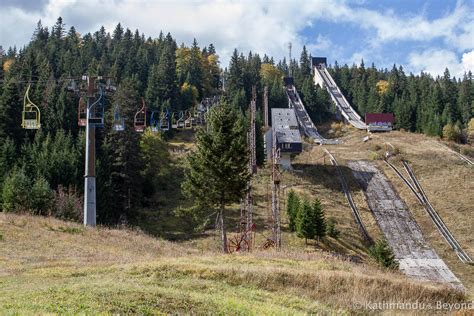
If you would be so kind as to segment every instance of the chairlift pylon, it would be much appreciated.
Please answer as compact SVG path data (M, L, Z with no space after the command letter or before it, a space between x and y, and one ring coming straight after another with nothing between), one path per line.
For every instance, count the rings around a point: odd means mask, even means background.
M40 120L41 114L39 109L38 106L33 103L29 98L29 92L31 84L30 86L29 84L24 97L24 105L22 113L22 122L21 126L25 129L39 129L41 126Z
M136 132L144 132L144 131L146 128L146 107L145 102L143 96L142 99L142 105L141 109L136 112L134 119L134 128Z

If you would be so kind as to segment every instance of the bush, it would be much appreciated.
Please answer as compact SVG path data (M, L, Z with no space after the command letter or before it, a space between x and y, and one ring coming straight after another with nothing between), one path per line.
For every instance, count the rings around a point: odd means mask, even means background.
M59 186L56 192L55 191L53 216L62 219L76 221L81 221L83 214L83 206L82 197L78 195L75 191L70 188L67 191L63 186Z
M36 180L31 189L29 196L30 201L29 202L29 206L30 210L33 214L42 215L46 215L53 205L54 199L54 195L48 183L44 177L41 177Z
M331 237L335 239L339 238L340 232L335 226L336 222L333 218L330 218L327 223L327 234Z
M443 128L443 138L450 141L459 142L461 138L461 130L458 125L454 125L451 123L447 123Z
M335 138L336 137L340 137L342 136L344 131L345 131L345 124L342 122L333 122L331 125L331 129L333 130Z
M2 194L2 210L8 212L24 212L29 210L29 194L31 187L31 181L26 175L23 169L14 169L11 173L5 180L3 185Z
M474 148L470 147L463 147L460 149L460 153L467 156L474 158Z
M467 139L470 144L474 144L474 118L471 118L468 124L467 131Z
M378 240L374 245L369 248L369 255L377 262L382 266L389 269L394 269L398 268L398 264L395 260L395 257L393 253L386 240Z

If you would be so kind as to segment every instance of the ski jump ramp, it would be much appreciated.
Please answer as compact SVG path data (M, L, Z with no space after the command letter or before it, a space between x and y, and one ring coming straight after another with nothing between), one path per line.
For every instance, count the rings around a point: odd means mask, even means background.
M337 109L342 115L348 123L358 129L367 129L367 126L362 119L352 107L344 96L339 88L328 71L326 67L326 58L316 57L312 59L313 76L314 83L322 88L326 88L332 100L335 104Z
M339 140L335 140L327 139L320 135L306 110L304 105L296 89L292 83L285 84L285 91L288 98L290 108L294 108L297 119L301 129L304 134L308 137L313 139L315 143L324 144L338 144L341 142Z

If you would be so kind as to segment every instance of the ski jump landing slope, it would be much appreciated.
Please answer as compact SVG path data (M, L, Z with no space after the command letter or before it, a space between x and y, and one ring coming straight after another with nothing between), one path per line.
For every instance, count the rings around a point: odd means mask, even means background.
M352 170L353 174L364 190L369 206L373 213L377 222L394 253L396 259L399 263L400 270L407 275L413 278L421 280L448 284L456 288L463 289L463 285L425 239L420 228L417 224L403 200L401 200L389 181L377 168L373 162L365 161L352 161L347 164Z

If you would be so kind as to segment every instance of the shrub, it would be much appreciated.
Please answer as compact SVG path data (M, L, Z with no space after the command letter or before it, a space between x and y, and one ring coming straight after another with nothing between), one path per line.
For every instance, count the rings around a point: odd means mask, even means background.
M342 136L345 129L345 124L342 122L333 122L331 125L331 129L333 130L335 138L336 137L340 137Z
M369 248L369 255L377 262L382 266L389 269L394 269L398 268L398 264L395 260L395 256L394 255L386 240L378 240L374 245Z
M376 152L370 152L370 159L373 160L378 160L380 159L380 155Z
M42 215L46 215L53 205L54 200L54 196L53 192L50 187L49 184L44 177L41 177L36 180L31 189L29 196L30 201L29 202L29 206L30 210L33 214Z
M63 186L59 186L56 192L55 191L53 216L63 219L68 220L79 221L82 219L83 211L83 206L82 197L78 195L75 191L70 188L67 191Z
M28 197L31 187L31 181L26 175L23 169L14 169L11 173L5 180L3 185L2 194L2 210L8 212L23 212L29 210L29 204Z
M340 232L336 227L336 221L332 218L331 217L328 221L327 226L327 234L331 237L335 239L339 238Z
M466 147L462 147L460 151L460 153L467 156L472 157L474 158L474 148Z
M474 144L474 118L471 118L468 124L467 131L467 139L470 144Z
M459 127L460 126L454 125L451 123L447 123L443 128L443 138L447 140L452 141L459 142L461 137L461 131Z

